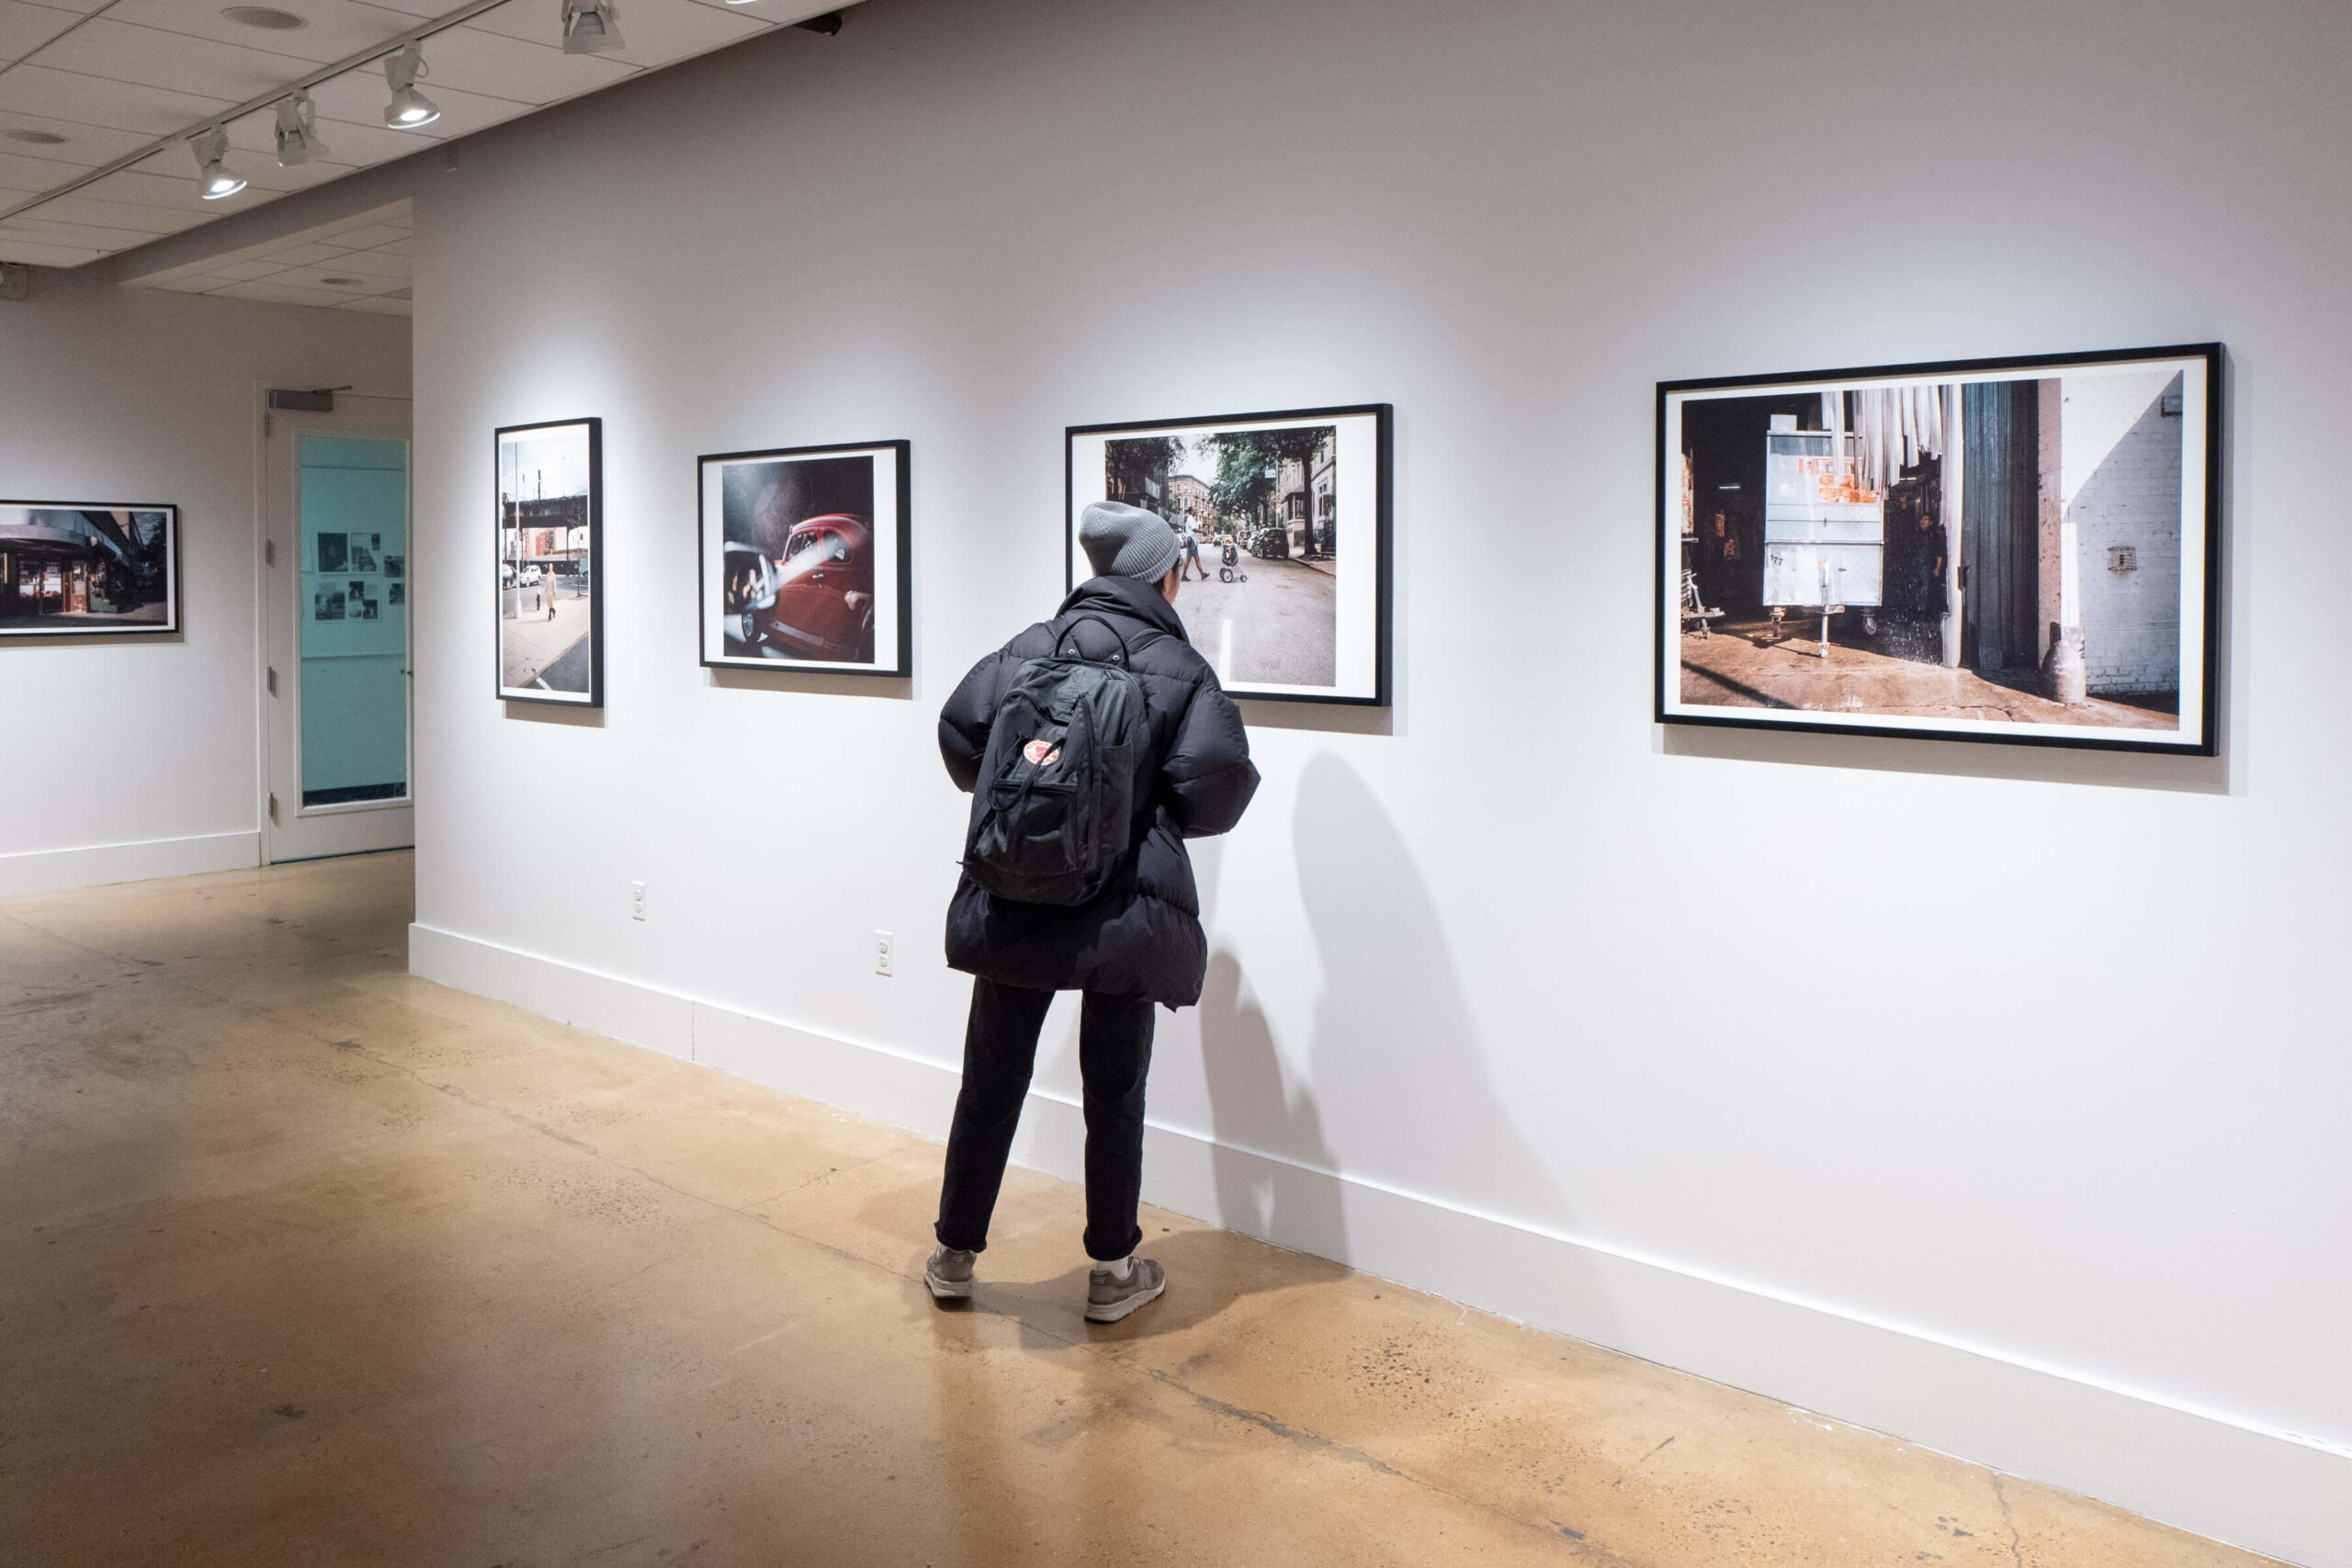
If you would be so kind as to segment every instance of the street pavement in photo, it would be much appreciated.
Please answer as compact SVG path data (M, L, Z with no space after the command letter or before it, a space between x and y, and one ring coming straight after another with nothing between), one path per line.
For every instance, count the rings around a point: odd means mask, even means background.
M1209 572L1205 581L1188 575L1174 602L1195 648L1211 661L1222 682L1261 682L1319 686L1336 685L1336 563L1307 564L1290 560L1267 560L1241 554L1235 570L1248 578L1227 584L1217 580L1218 550L1204 547L1202 558Z
M587 691L586 640L590 621L590 600L556 592L554 619L547 617L545 587L502 590L502 656L503 685L509 689L528 688L537 682L551 690L582 692ZM577 649L580 658L566 659Z
M1732 707L1757 707L2036 724L2056 724L2175 730L2179 721L2169 712L2098 698L2073 707L1994 682L1972 671L1896 658L1832 640L1826 660L1818 636L1792 635L1776 641L1768 622L1717 628L1710 637L1682 637L1680 694L1682 702ZM1818 627L1815 619L1794 623L1799 629Z

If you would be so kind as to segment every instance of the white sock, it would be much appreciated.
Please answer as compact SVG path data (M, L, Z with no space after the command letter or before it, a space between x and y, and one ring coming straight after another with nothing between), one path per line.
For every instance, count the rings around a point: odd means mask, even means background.
M1130 1253L1127 1257L1115 1262L1101 1263L1096 1266L1104 1270L1115 1280L1123 1283L1131 1279L1135 1273L1136 1263L1136 1254Z

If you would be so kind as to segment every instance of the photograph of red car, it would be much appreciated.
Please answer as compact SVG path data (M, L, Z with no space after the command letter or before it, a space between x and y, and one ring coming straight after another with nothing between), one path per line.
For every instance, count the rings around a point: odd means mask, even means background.
M703 662L772 667L781 663L865 672L902 673L906 660L903 443L855 448L825 448L727 455L703 458Z

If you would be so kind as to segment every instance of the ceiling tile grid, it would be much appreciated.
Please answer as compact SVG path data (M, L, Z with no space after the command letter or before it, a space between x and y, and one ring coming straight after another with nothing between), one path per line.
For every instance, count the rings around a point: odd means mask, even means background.
M625 47L595 53L565 53L558 0L263 0L253 6L206 0L0 0L0 259L65 267L81 265L481 130L841 6L842 0L618 0L616 25ZM387 249L354 241L334 250L355 260L342 286L283 275L327 257L273 256L272 275L227 276L266 259L243 254L131 281L183 291L213 292L388 313L409 308L375 284L406 277L408 238L404 213ZM439 107L439 118L419 129L387 128L385 53L421 33L425 69L416 85ZM288 169L276 163L275 104L309 83L321 151ZM246 186L223 198L203 199L191 139L220 127L229 138L225 167ZM211 276L218 287L187 288L197 276ZM312 232L306 244L333 244Z
M411 314L413 208L404 200L262 243L130 280L133 287L386 314Z

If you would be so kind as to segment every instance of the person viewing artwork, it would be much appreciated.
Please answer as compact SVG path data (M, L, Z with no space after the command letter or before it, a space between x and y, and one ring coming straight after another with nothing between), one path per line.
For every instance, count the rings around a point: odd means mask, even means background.
M949 1139L927 1284L938 1300L969 1298L1048 1008L1057 990L1082 991L1080 1048L1083 1087L1090 1321L1114 1322L1160 1295L1166 1284L1161 1264L1136 1257L1146 1085L1158 1004L1172 1010L1198 1002L1207 950L1185 839L1225 833L1236 825L1259 784L1242 719L1174 609L1183 545L1169 521L1134 506L1104 500L1085 508L1078 536L1095 576L1074 588L1053 618L1032 626L976 665L947 701L938 727L943 759L956 786L975 795L963 874L946 917L947 961L975 977L960 1089Z

